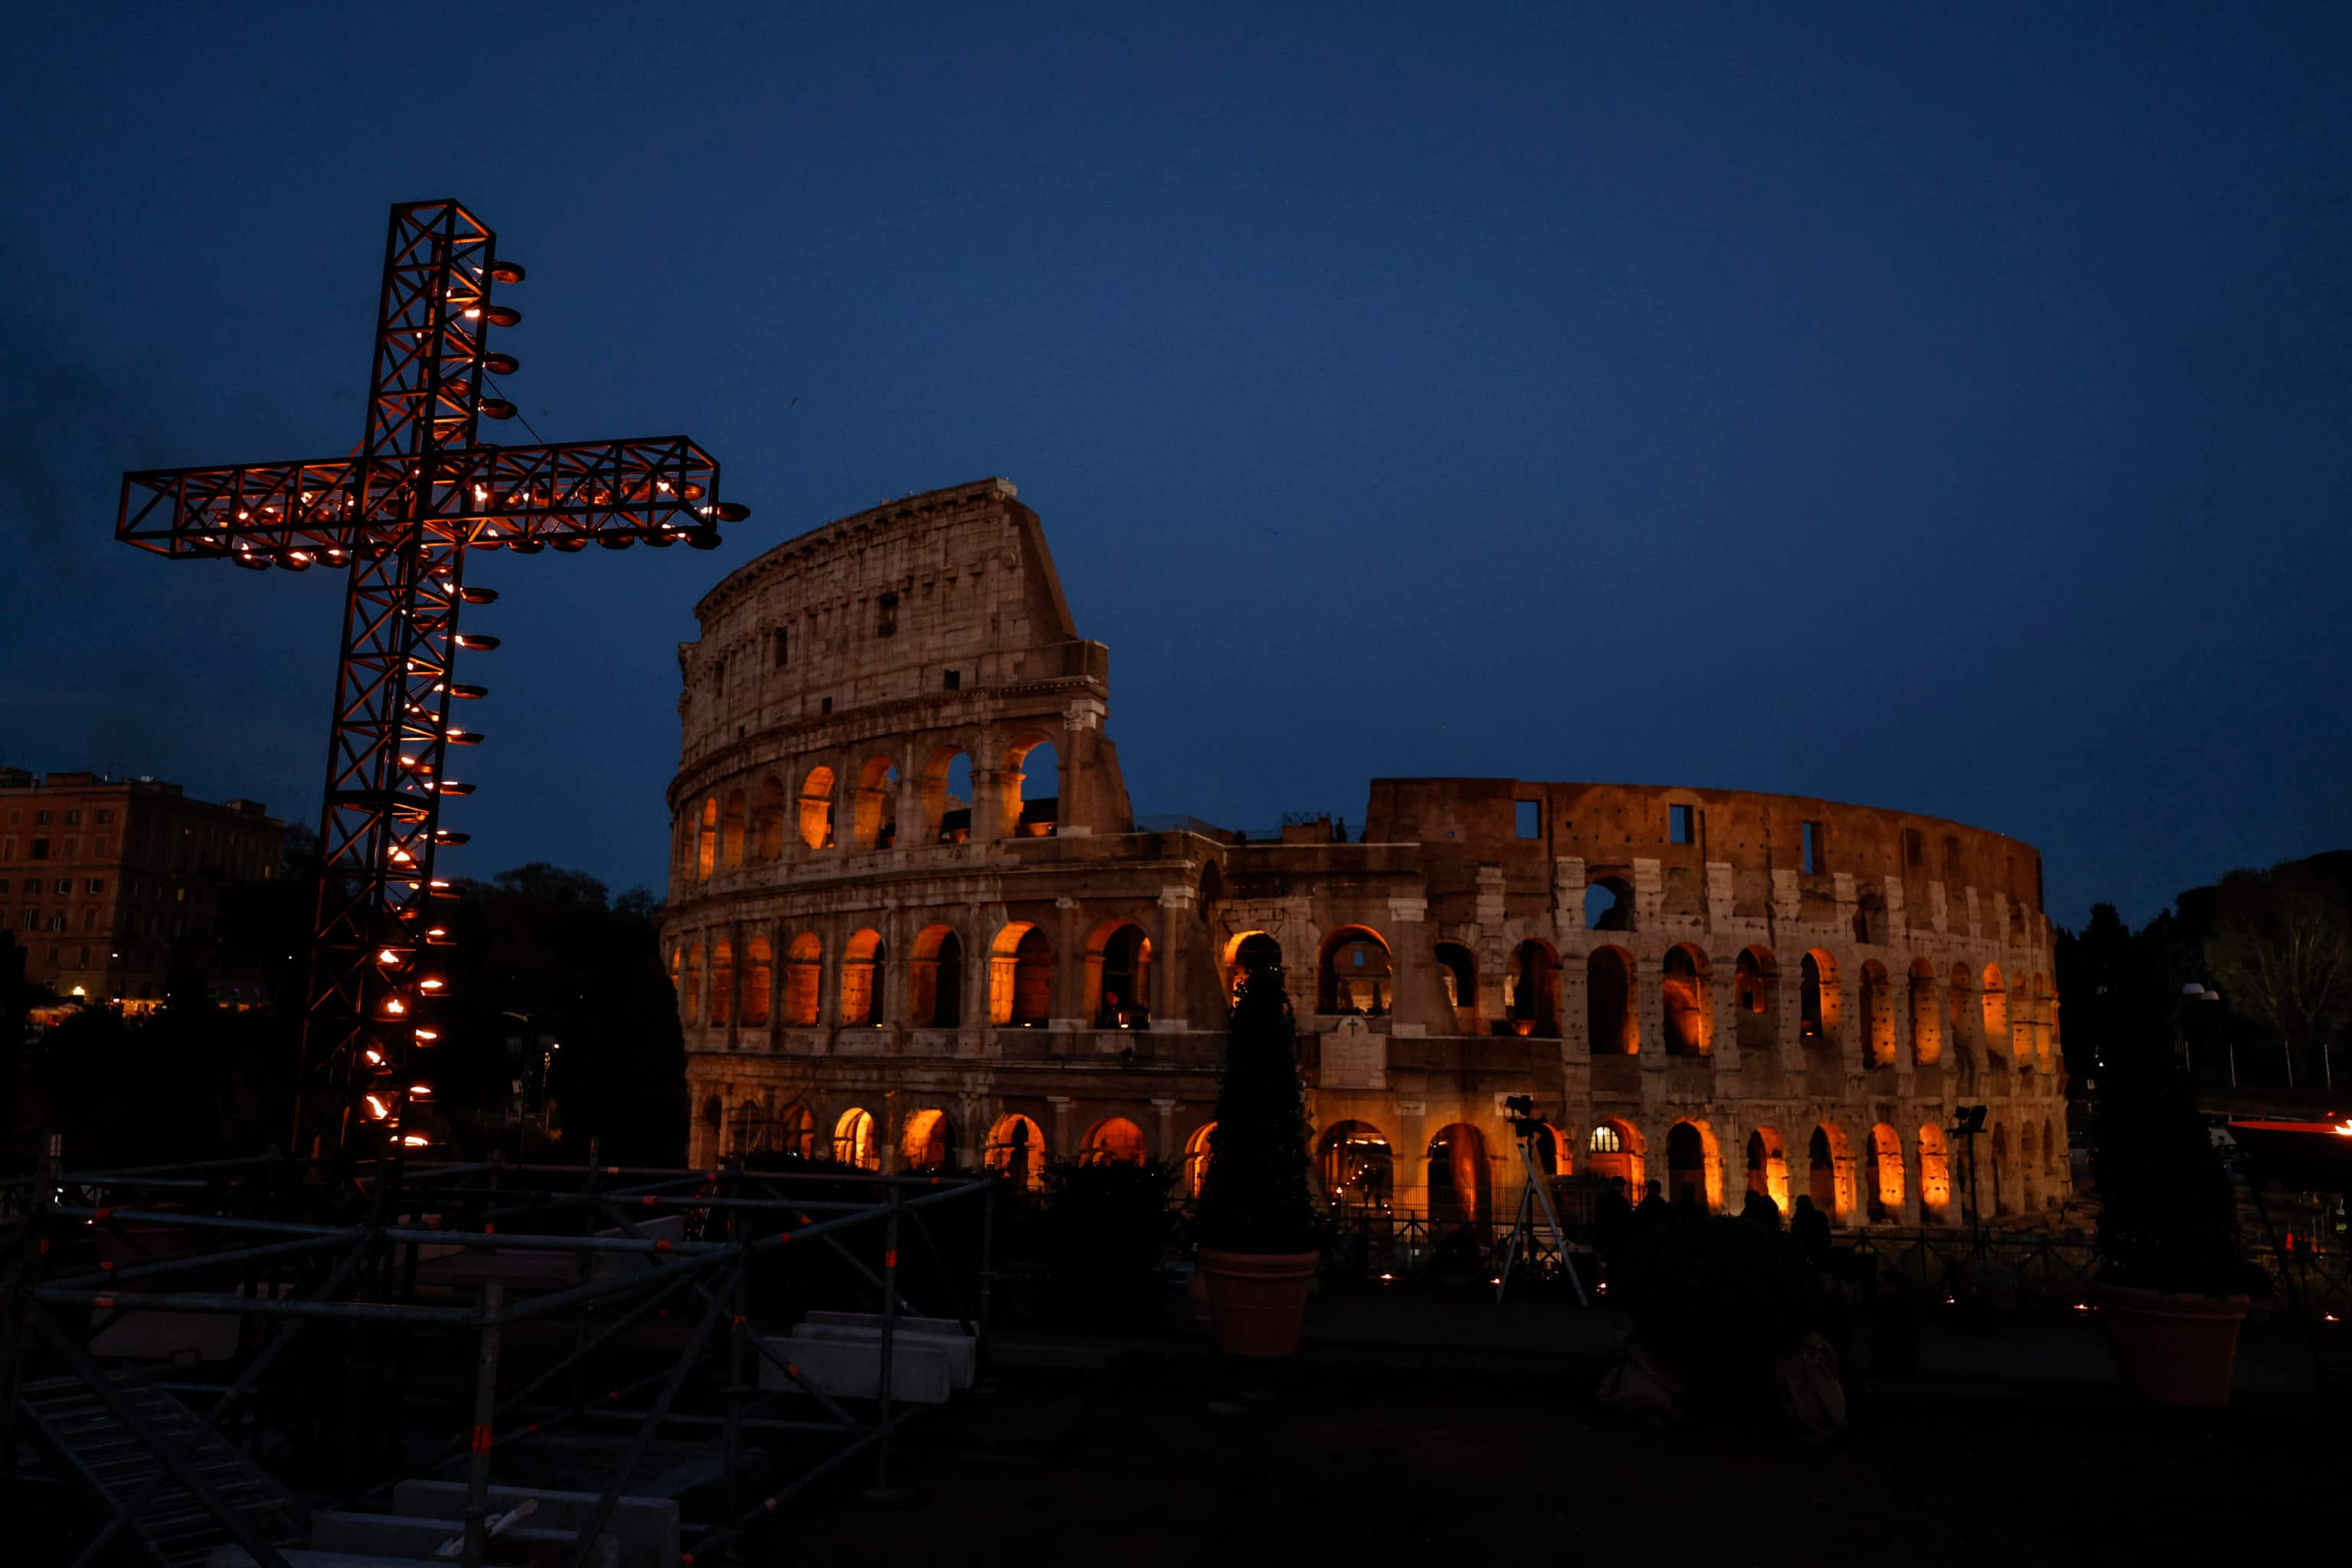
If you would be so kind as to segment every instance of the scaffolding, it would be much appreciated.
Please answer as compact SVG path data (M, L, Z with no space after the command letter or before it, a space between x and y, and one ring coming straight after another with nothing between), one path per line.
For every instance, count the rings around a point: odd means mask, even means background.
M545 1484L531 1453L562 1435L561 1470L597 1498L568 1545L567 1568L584 1563L658 1443L670 1450L685 1563L721 1562L740 1538L821 1479L863 1458L887 1486L892 1436L920 1407L894 1401L894 1368L912 1283L971 1335L986 1327L998 1181L992 1176L602 1165L474 1162L341 1165L277 1155L129 1170L71 1172L51 1137L34 1173L0 1184L0 1252L8 1309L0 1331L0 1435L12 1469L26 1439L99 1505L103 1520L73 1561L90 1565L134 1547L156 1563L197 1564L228 1543L271 1568L309 1534L297 1493L331 1508L378 1503L402 1480L463 1480L462 1563L479 1565L495 1522L494 1483ZM784 1303L835 1307L845 1297L875 1303L879 1360L868 1399L822 1388L759 1324ZM119 1335L133 1320L214 1329L215 1357L140 1370Z

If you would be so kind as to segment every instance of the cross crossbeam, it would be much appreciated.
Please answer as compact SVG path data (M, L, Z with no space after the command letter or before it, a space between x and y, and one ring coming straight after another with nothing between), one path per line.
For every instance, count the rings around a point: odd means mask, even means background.
M173 559L226 559L250 569L329 567L346 574L346 605L320 836L320 875L297 1096L295 1147L349 1148L359 1126L376 1125L397 1149L400 1109L421 1077L413 1058L437 1039L431 1005L447 991L428 953L448 939L430 906L452 889L434 874L436 848L466 841L440 826L441 802L472 790L446 777L446 749L483 739L449 722L450 700L487 694L453 679L457 651L494 649L498 639L458 633L459 609L497 596L462 583L468 550L577 551L587 545L715 548L719 523L748 518L748 508L720 500L719 462L683 435L515 447L477 441L478 419L510 417L512 405L483 390L488 377L516 374L516 361L488 349L489 331L518 324L520 313L492 301L496 284L521 282L523 268L498 255L496 235L456 201L402 204L392 208L365 431L346 458L131 472L122 480L117 539Z

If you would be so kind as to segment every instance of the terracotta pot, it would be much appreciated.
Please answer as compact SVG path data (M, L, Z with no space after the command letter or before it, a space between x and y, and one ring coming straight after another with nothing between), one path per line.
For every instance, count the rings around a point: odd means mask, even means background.
M1205 1273L1196 1266L1187 1283L1187 1298L1193 1321L1205 1325L1211 1321L1208 1282Z
M1226 1253L1203 1247L1197 1250L1197 1273L1206 1279L1210 1321L1220 1349L1229 1354L1276 1358L1294 1353L1297 1348L1307 1295L1319 1262L1319 1251L1278 1255Z
M2229 1401L2240 1329L2248 1307L2247 1296L2210 1297L2105 1285L2095 1295L2125 1387L2152 1402L2184 1407L2219 1408Z

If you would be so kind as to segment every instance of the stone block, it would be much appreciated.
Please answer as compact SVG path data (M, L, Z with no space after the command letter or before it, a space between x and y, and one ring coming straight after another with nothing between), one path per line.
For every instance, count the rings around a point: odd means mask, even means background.
M798 1368L810 1382L834 1398L877 1398L880 1388L880 1347L878 1340L840 1341L796 1336L765 1338L765 1342ZM947 1351L903 1342L893 1348L891 1394L894 1400L935 1405L947 1403L952 1384ZM801 1388L779 1368L761 1358L759 1380L763 1390L799 1393Z
M953 1329L946 1332L908 1330L903 1319L896 1339L896 1349L902 1350L911 1345L920 1349L940 1351L947 1356L951 1388L970 1388L976 1370L976 1344L971 1336ZM804 1321L793 1331L796 1338L837 1341L878 1345L882 1331L879 1322L850 1324Z

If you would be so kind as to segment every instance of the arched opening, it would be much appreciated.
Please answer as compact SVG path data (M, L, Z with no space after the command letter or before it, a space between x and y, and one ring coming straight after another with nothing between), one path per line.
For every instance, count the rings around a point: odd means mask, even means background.
M821 938L812 931L797 934L787 948L782 1022L793 1026L812 1026L818 1023L820 1016L823 952Z
M875 1134L875 1121L872 1115L862 1109L850 1108L838 1118L834 1131L833 1157L835 1163L859 1169L873 1170L879 1168L880 1155Z
M1873 1068L1893 1068L1897 1060L1894 1004L1887 972L1881 962L1869 959L1861 969L1861 1014L1865 1032L1865 1050L1867 1065Z
M952 1169L955 1164L952 1121L943 1110L927 1109L915 1111L905 1121L900 1142L902 1166L910 1172L939 1172Z
M1746 1145L1747 1191L1765 1194L1785 1216L1790 1212L1790 1199L1784 1139L1775 1128L1759 1127L1751 1131Z
M1567 1139L1559 1130L1549 1123L1539 1123L1536 1129L1532 1143L1532 1151L1538 1172L1548 1177L1572 1173L1572 1153Z
M1869 1217L1874 1221L1899 1220L1903 1215L1905 1201L1904 1156L1899 1136L1893 1127L1883 1123L1873 1126L1866 1141L1866 1163L1869 1173Z
M722 938L714 942L712 950L709 1021L714 1026L724 1026L731 1021L733 1014L734 963L731 944Z
M1639 1050L1639 1027L1634 1007L1634 964L1632 953L1622 948L1610 946L1595 949L1587 959L1588 1030L1591 1052L1596 1056L1635 1055Z
M1640 1135L1629 1123L1610 1118L1594 1125L1587 1139L1587 1174L1604 1180L1619 1182L1629 1200L1638 1199L1644 1189L1643 1149Z
M1202 1194L1211 1157L1211 1143L1215 1123L1208 1121L1190 1134L1185 1143L1181 1177L1183 1194L1189 1198L1197 1199Z
M1538 1037L1556 1038L1559 1034L1559 963L1553 948L1539 940L1530 939L1517 944L1505 975L1504 1009L1515 1033Z
M895 847L897 837L897 806L899 779L895 761L887 756L874 756L862 763L853 805L853 844L860 850L887 849Z
M943 923L923 927L914 940L909 975L909 1024L916 1027L953 1028L961 1024L962 945L958 935Z
M1827 1124L1816 1125L1809 1141L1809 1194L1815 1207L1836 1218L1849 1216L1855 1198L1852 1155L1842 1130Z
M1441 991L1456 1035L1478 1034L1478 1001L1475 957L1467 947L1455 942L1438 942L1434 950Z
M1923 1217L1948 1224L1952 1218L1952 1182L1945 1131L1935 1122L1927 1122L1918 1128L1919 1176Z
M746 847L747 806L745 793L739 788L730 791L726 798L721 819L721 841L720 851L724 864L730 868L743 866Z
M1385 940L1368 927L1353 925L1339 928L1328 934L1321 944L1318 968L1318 1012L1326 1015L1386 1016L1391 1005L1392 963Z
M1584 921L1587 931L1630 931L1634 930L1634 910L1632 888L1621 879L1606 876L1590 881L1584 900Z
M768 938L762 935L750 938L746 945L746 972L742 1000L741 1017L747 1026L764 1026L769 1024L773 977L772 947Z
M880 987L877 984L885 951L879 934L869 929L855 932L845 944L839 991L842 1024L851 1026L879 1026Z
M1488 1213L1491 1179L1483 1136L1475 1127L1462 1122L1444 1127L1432 1140L1427 1150L1428 1213L1433 1223L1476 1223Z
M1318 1170L1329 1204L1349 1211L1386 1211L1392 1202L1393 1153L1387 1139L1374 1125L1357 1121L1343 1121L1324 1131L1317 1144Z
M754 805L752 821L753 858L761 862L774 861L782 856L786 829L785 792L782 783L772 775L761 781Z
M811 849L829 847L834 844L834 795L836 776L829 766L816 766L807 773L801 788L798 804L798 833L803 843Z
M1935 999L1936 979L1934 965L1925 958L1915 959L1909 970L1909 1016L1912 1036L1913 1058L1916 1067L1939 1064L1942 1053L1942 1026Z
M1144 1164L1150 1158L1149 1146L1142 1131L1133 1121L1114 1116L1099 1121L1089 1129L1084 1139L1082 1157L1089 1162Z
M1017 1183L1025 1190L1034 1192L1043 1188L1046 1159L1045 1141L1039 1125L1027 1116L1013 1114L1000 1118L991 1129L982 1159L987 1169L1003 1178Z
M1769 951L1752 945L1739 952L1735 968L1734 998L1737 1044L1744 1049L1769 1049L1777 1044L1780 1003L1777 966Z
M816 1156L816 1124L813 1114L804 1104L795 1104L771 1124L774 1130L773 1152L805 1161L814 1161Z
M1141 927L1133 921L1111 921L1099 925L1089 940L1087 952L1086 983L1089 1016L1097 1028L1148 1027L1150 1022L1149 988L1150 978L1151 943Z
M1720 1206L1720 1180L1712 1153L1712 1133L1702 1123L1682 1120L1669 1128L1667 1139L1667 1198L1675 1203L1693 1202L1712 1210Z
M936 750L927 763L920 779L920 795L926 819L923 841L937 844L960 844L971 839L972 795L971 766L969 755L961 750L949 745Z
M1864 884L1857 889L1857 903L1852 924L1853 939L1858 944L1883 945L1887 942L1890 928L1885 899L1874 886Z
M1982 1038L1988 1061L1995 1067L2003 1066L2011 1051L2008 1001L2001 972L1996 964L1987 964L1982 973L1981 1011L1982 1015Z
M1833 958L1823 950L1814 949L1805 954L1801 966L1801 1035L1808 1044L1817 1041L1834 1043L1838 1037L1839 1014L1836 965Z
M701 946L695 942L685 949L683 982L679 988L678 996L682 1021L688 1026L699 1024L704 960Z
M1236 935L1225 944L1223 959L1229 1003L1238 999L1244 980L1251 974L1279 972L1282 967L1284 955L1278 942L1265 931L1252 931Z
M1711 1054L1712 1014L1706 955L1691 944L1685 943L1670 948L1663 959L1661 982L1664 1051L1670 1056L1696 1057Z
M1016 742L1007 752L1003 819L1015 837L1050 837L1057 831L1060 802L1060 771L1058 752L1052 742L1040 735Z
M706 797L701 808L696 863L698 879L708 879L716 869L719 836L719 807L717 797Z
M991 945L989 978L989 1022L997 1026L1040 1028L1051 1025L1055 961L1050 942L1042 928L1030 922L1014 921L1001 930Z

